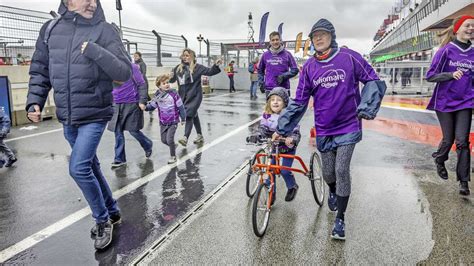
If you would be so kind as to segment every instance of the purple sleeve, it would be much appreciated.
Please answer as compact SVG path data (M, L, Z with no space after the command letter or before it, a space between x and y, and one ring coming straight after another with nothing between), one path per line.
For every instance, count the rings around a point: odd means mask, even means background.
M179 107L183 105L183 103L178 93L174 92L172 95L174 99L176 106L176 107L180 108Z
M447 49L440 49L435 55L432 60L432 62L429 69L428 70L426 75L426 79L430 79L434 76L442 72L442 69L444 64L446 60L446 53Z
M300 75L295 97L294 101L300 105L307 105L311 96L313 91L311 81L310 82L308 71L309 65L307 62L303 67L302 73Z
M349 54L351 57L353 63L355 74L356 77L358 81L363 83L364 84L370 81L379 80L379 78L374 70L364 58L359 54L355 52Z

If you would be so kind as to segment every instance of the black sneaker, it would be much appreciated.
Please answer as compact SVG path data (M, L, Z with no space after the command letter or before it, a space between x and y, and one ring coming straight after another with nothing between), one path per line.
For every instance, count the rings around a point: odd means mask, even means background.
M441 179L442 178L443 180L447 180L448 178L448 173L444 163L445 162L441 163L435 162L437 169L437 173Z
M121 223L121 217L120 213L116 213L118 214L113 214L109 216L109 220L113 225L117 225ZM93 226L90 231L92 239L93 238L95 238L97 234L98 228L98 224L97 224Z
M11 167L17 160L17 158L14 158L10 159L6 162L4 166L7 167Z
M470 190L468 184L468 182L466 181L460 181L460 186L459 184L460 188L459 193L462 195L466 196L470 195Z
M296 186L290 189L289 188L285 197L285 201L290 202L288 201L292 201L295 197L297 193L299 187L296 184Z
M97 224L97 235L95 239L94 246L97 250L102 250L109 246L112 241L113 231L113 224L109 221L103 223Z
M145 154L146 158L150 158L152 154L152 149L150 149L150 150L145 152Z

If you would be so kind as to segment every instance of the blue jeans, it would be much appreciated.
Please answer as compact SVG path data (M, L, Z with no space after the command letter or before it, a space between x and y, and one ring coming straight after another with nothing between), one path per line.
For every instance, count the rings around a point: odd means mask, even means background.
M101 123L92 123L76 126L63 125L64 129L64 136L69 143L72 149L69 165L69 172L81 190L91 209L92 215L98 224L109 220L109 215L118 213L119 211L116 200L113 197L109 186L104 176L101 171L99 161L96 155L97 148L106 126L106 121Z
M250 94L251 98L252 96L256 97L257 96L256 94L258 83L258 81L251 81L250 90Z
M118 126L115 132L115 157L114 161L117 162L126 162L125 145L125 141L124 130L123 132ZM151 150L153 145L152 141L147 137L140 131L129 131L130 134L138 141L145 152L147 152Z
M294 188L297 185L296 182L295 178L292 172L288 170L281 170L281 175L283 178L288 189ZM294 160L293 158L282 158L281 160L281 164L282 166L291 167ZM294 155L296 151L297 150L294 150L285 154L289 154ZM276 164L275 159L272 159L272 164ZM276 179L274 189L276 190Z

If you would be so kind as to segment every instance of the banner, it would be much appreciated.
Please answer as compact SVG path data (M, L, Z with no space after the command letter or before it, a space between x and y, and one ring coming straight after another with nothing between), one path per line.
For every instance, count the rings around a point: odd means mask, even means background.
M269 12L266 12L262 17L260 25L259 43L260 46L264 46L265 40L266 30L266 26L269 14Z
M278 32L280 36L280 40L283 40L282 36L282 32L283 24L284 24L282 21L278 27Z
M298 53L301 48L302 42L302 35L303 33L301 32L299 33L298 33L296 38L295 53Z
M11 100L10 95L8 77L6 76L0 76L0 106L4 111L5 115L9 117L12 122L11 114L12 106L10 100Z
M305 43L303 53L303 57L307 56L308 54L309 49L311 45L311 40L312 39L308 38Z

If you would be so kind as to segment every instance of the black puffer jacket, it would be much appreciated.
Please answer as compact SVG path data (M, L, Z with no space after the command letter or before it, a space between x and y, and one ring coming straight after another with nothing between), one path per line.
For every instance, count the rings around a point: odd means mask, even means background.
M35 104L39 105L42 110L50 89L54 87L54 98L58 120L62 123L69 125L75 125L110 120L113 114L112 101L112 80L121 81L127 81L131 75L131 63L126 53L118 32L113 26L105 21L104 13L98 0L97 9L92 19L87 19L73 12L68 11L66 6L61 3L58 11L61 18L50 32L47 45L44 41L46 29L51 22L46 22L41 29L36 45L36 49L31 61L29 88L26 107L27 112ZM89 42L83 54L81 52L81 46L85 41Z

